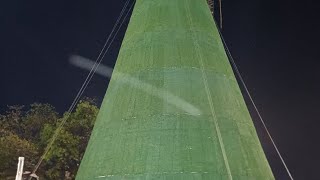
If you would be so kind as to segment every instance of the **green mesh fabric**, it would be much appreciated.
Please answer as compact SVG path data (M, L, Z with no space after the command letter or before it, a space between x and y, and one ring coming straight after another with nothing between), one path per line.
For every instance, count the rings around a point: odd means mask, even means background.
M157 179L192 180L200 179L213 180L270 180L274 178L259 141L253 124L228 60L223 46L208 6L205 0L137 0L106 95L103 102L86 151L76 178L78 180L105 179Z

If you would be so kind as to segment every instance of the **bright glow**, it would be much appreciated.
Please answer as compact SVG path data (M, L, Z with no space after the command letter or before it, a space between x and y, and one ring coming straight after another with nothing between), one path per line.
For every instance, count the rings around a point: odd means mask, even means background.
M201 111L193 105L189 103L183 99L171 93L166 90L159 88L153 86L138 79L125 74L126 73L117 72L118 75L122 77L119 81L122 83L128 84L133 87L140 90L152 95L161 99L163 99L168 103L175 106L189 114L196 116L201 114ZM75 66L90 71L94 65L94 61L91 60L78 55L71 55L69 61L70 63ZM100 64L95 73L101 75L105 77L111 78L112 73L113 69L104 65Z

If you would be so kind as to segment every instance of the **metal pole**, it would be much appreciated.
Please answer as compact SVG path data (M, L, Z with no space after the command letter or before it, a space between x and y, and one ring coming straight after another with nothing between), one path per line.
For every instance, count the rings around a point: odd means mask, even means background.
M24 163L24 157L19 157L18 160L18 164L16 178L15 180L22 180L22 176Z

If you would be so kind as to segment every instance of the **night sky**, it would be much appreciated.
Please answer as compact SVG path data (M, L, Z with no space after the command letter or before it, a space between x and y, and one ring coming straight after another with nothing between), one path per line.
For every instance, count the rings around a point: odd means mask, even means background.
M315 180L320 179L318 175L320 158L320 132L319 128L320 96L319 54L318 35L320 31L317 12L317 6L308 1L294 1L284 0L280 2L263 0L231 0L223 2L224 26L222 33L249 89L271 133L295 179L300 180ZM0 2L0 75L1 79L0 98L0 112L5 111L6 106L16 104L27 105L34 102L50 103L60 112L66 111L86 77L88 72L71 65L68 60L71 55L75 54L91 59L96 58L120 12L125 0L103 0L35 1L11 0ZM277 179L284 180L289 179L284 169L249 102L247 101L267 156ZM84 95L101 101L108 85L109 79L98 75L94 77ZM113 67L117 56L126 27L123 27L102 64Z

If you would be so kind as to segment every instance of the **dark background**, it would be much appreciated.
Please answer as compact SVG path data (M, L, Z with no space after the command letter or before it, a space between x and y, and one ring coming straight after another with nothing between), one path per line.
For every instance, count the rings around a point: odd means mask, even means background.
M271 133L295 179L300 180L315 180L320 179L318 175L320 158L319 124L320 78L318 67L319 39L318 6L310 1L293 1L285 0L281 1L253 0L230 0L223 2L224 25L223 35L255 101ZM11 0L0 2L0 75L1 79L0 94L0 112L4 113L7 105L21 104L25 105L35 102L51 103L60 112L66 111L84 80L88 72L68 64L69 55L76 54L92 59L96 58L115 22L126 0L103 0L35 1ZM250 104L248 103L262 143L275 175L279 180L287 180L288 176ZM96 98L100 103L108 85L108 79L95 75L84 95ZM125 26L120 32L108 54L103 61L103 64L113 67L126 29Z

